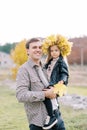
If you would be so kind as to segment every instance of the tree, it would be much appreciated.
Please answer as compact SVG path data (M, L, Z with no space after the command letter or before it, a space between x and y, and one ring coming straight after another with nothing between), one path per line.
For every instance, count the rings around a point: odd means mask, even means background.
M10 54L10 51L15 47L16 43L11 43L13 44L9 43L5 43L7 44L0 46L0 51L4 52L8 54Z
M15 64L15 67L12 68L12 72L13 78L15 78L19 67L21 65L25 62L26 62L28 58L25 46L26 40L25 39L23 40L16 45L14 49L14 50L11 51L11 57L13 60Z

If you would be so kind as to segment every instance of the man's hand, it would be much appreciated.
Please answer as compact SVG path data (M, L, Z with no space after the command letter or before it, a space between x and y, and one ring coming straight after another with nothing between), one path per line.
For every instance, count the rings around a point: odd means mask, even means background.
M53 90L55 88L51 87L49 89L45 89L43 90L45 94L45 97L48 98L53 99L51 98L56 98L56 95Z

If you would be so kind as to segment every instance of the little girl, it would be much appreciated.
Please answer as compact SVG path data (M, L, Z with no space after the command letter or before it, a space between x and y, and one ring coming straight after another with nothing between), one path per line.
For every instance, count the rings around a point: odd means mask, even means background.
M58 83L67 85L68 84L68 80L69 76L68 67L64 59L64 57L68 55L70 53L71 49L71 43L64 37L60 35L54 35L47 37L44 41L42 47L43 53L46 54L47 54L47 60L45 65L45 69L47 70L48 79L49 83L49 86L53 86ZM45 122L44 127L43 125L43 129L49 129L55 125L58 121L54 115L53 113L57 108L58 110L58 101L55 99L51 99L51 100L47 98L46 98L44 102L45 105L49 116L50 116L49 122Z

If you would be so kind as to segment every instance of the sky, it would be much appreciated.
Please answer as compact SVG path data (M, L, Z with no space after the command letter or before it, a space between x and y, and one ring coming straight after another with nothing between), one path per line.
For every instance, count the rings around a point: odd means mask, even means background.
M24 39L28 39L34 37L44 37L48 36L52 34L60 34L66 37L70 38L72 37L87 36L87 6L86 2L87 0L0 0L0 45L2 45L6 43L9 43L18 42Z

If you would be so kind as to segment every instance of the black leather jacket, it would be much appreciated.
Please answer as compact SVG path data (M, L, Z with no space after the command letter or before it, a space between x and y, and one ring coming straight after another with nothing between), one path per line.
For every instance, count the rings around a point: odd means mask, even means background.
M56 63L57 64L55 64L50 77L50 85L53 85L57 83L62 80L63 80L65 85L69 84L68 83L69 74L67 65L64 60L62 56L60 56ZM47 69L49 64L51 64L52 59L46 64L45 65L45 69Z

